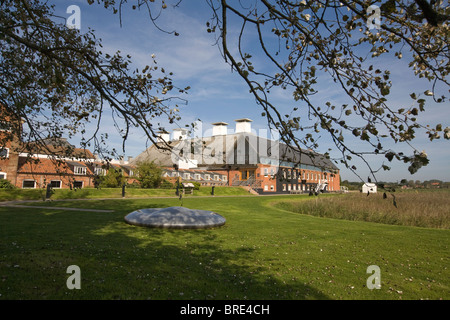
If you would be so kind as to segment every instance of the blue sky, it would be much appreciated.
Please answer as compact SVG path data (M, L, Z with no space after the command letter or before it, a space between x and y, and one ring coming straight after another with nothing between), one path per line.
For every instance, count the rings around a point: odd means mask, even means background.
M86 0L54 1L56 14L67 18L66 8L70 5L78 5L81 10L81 31L85 32L90 28L95 30L96 37L102 39L103 51L113 53L118 50L125 54L130 54L136 66L142 68L151 62L151 55L155 54L158 65L173 73L174 84L180 87L190 86L189 94L183 96L188 102L179 104L182 118L181 126L200 119L203 124L203 130L210 129L212 122L224 121L230 124L228 129L234 129L234 120L240 118L249 118L253 120L252 127L256 130L267 128L267 120L261 116L262 109L256 104L245 83L236 73L232 73L229 66L223 61L213 35L207 33L206 21L210 18L210 9L203 0L185 0L175 10L169 5L158 20L158 25L168 31L176 30L180 35L176 37L157 30L150 20L146 10L134 11L130 9L131 5L124 5L121 28L118 16L98 5L88 5ZM403 163L385 163L393 168L389 171L381 171L376 175L379 181L421 180L438 179L450 181L450 141L441 138L430 143L423 132L412 144L417 150L426 152L430 160L430 164L411 176ZM387 101L393 105L408 105L413 102L408 97L414 87L422 91L431 89L428 83L414 78L405 60L381 58L374 62L391 66L392 80L394 84ZM421 113L422 121L431 125L441 123L444 128L450 125L450 109L448 104L435 104L430 100L425 113ZM315 98L315 102L324 104L327 100L335 101L338 107L343 95L326 80L317 86L319 93ZM127 141L125 156L136 156L147 148L143 132L135 131ZM295 105L290 95L282 90L274 90L272 97L278 108L283 111L291 109ZM119 136L115 136L112 121L105 120L102 124L101 131L109 133L111 146L121 149L122 142ZM328 148L333 148L332 142L324 133L319 141L319 152L326 152ZM358 181L358 177L346 169L340 164L342 180ZM368 162L376 169L380 167L385 157L367 157ZM366 178L369 172L362 163L355 161L360 176ZM408 145L389 145L396 150L403 150L408 154L413 153ZM362 142L357 139L350 143L358 147ZM335 150L330 156L341 156ZM259 62L259 56L254 56L255 63ZM174 124L166 129L175 129Z

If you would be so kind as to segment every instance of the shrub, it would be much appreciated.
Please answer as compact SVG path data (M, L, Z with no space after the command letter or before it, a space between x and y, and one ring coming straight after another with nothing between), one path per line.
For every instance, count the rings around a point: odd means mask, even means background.
M162 179L162 181L160 185L160 188L165 189L174 189L175 187L175 185L169 181L164 179Z
M16 189L16 185L15 187L9 180L4 179L0 179L0 189Z
M137 174L138 172L137 178L142 188L157 188L161 186L163 182L162 175L162 169L157 165L153 162L140 162L137 166Z
M112 168L110 168L105 176L101 177L101 181L100 185L101 187L110 188L115 188L122 187L125 181L125 179L120 169Z

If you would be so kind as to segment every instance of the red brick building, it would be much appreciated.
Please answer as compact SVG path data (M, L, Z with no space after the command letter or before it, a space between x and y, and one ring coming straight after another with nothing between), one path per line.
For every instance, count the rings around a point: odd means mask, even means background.
M15 181L17 177L20 142L18 137L22 126L21 121L13 118L9 116L3 106L0 103L0 179L7 179L11 181Z
M205 172L213 172L222 185L247 187L261 194L278 193L297 193L327 191L340 191L340 172L330 159L323 155L309 150L298 149L274 139L269 139L257 135L251 130L251 119L237 119L235 131L229 135L226 122L213 123L212 137L188 138L185 132L179 129L175 131L172 140L167 132L162 132L158 144L152 146L136 157L133 161L152 161L164 168L171 174L178 174L186 181L199 181L204 183ZM163 145L162 139L173 147L171 151L162 149ZM184 178L185 171L189 171L189 179ZM202 180L195 180L196 175Z
M5 110L0 106L0 179L6 179L19 188L46 188L49 183L54 188L76 188L95 187L97 177L107 174L107 168L114 168L120 170L129 183L136 181L133 177L133 168L124 162L115 164L111 164L107 167L88 150L76 148L68 143L65 138L43 140L38 143L23 143L19 138L22 124L20 120L16 120L6 114ZM69 157L66 153L68 149L72 150Z
M277 140L260 137L251 130L251 119L237 119L235 132L228 134L226 122L214 122L212 136L192 139L188 138L184 130L177 129L171 141L168 132L162 132L158 144L150 147L133 160L132 164L117 163L112 166L120 170L130 184L136 181L133 177L133 166L142 161L152 161L165 169L163 177L169 179L180 178L184 181L195 181L205 186L242 186L261 194L280 193L298 193L340 190L340 170L324 155L308 150L299 149L285 144ZM83 188L96 186L96 177L107 174L105 167L89 150L73 148L65 139L42 140L40 144L23 144L17 136L11 134L11 128L19 128L13 132L20 132L21 122L4 116L4 111L0 119L0 143L0 164L0 179L7 179L20 188L45 188L49 183L55 188ZM160 148L163 144L162 140L170 143L173 148L170 152ZM63 154L68 148L72 150L70 157Z

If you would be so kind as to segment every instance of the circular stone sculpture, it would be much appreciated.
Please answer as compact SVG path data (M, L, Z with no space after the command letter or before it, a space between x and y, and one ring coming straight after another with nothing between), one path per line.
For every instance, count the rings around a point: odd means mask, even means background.
M210 211L202 210L190 209L183 207L169 207L167 208L150 208L137 210L130 213L125 217L125 221L130 224L140 226L162 228L209 228L225 225L225 218L218 214Z

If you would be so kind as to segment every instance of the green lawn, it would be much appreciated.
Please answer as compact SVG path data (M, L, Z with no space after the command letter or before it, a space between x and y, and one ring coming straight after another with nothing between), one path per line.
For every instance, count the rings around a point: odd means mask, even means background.
M92 188L68 190L70 189L54 189L50 199L54 200L69 199L89 199L112 198L122 198L122 188L102 188L98 189ZM4 189L0 189L0 201L27 200L43 200L46 196L46 189L16 189L10 190ZM176 189L152 189L126 188L125 193L125 198L167 197L176 197ZM220 196L226 196L231 195L235 196L240 195L249 195L249 192L242 188L238 187L219 187L214 188L214 194ZM212 187L200 187L199 191L194 189L193 194L187 194L183 197L207 196L211 195Z
M282 196L256 197L186 197L183 201L184 207L213 210L228 219L224 227L204 230L173 230L153 229L128 225L124 221L124 216L135 209L180 205L180 200L172 198L129 199L51 202L45 205L97 209L111 209L113 213L85 212L31 208L0 208L0 299L450 299L449 249L450 230L387 225L368 222L339 220L293 213L273 206L272 202L305 196ZM78 265L81 270L81 290L69 290L66 286L67 275L66 270L69 265ZM381 290L371 290L366 287L367 269L371 265L378 265L381 271Z

